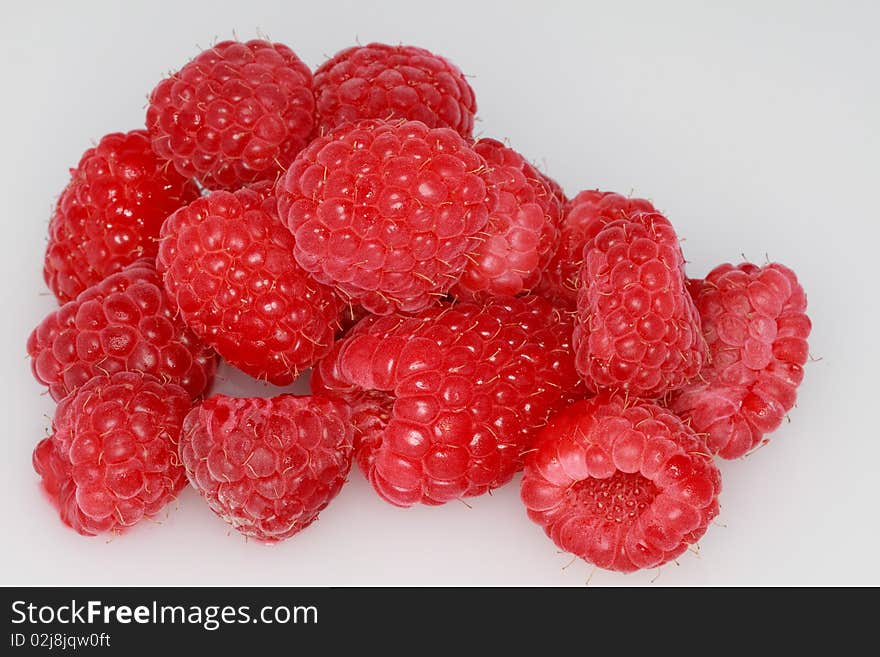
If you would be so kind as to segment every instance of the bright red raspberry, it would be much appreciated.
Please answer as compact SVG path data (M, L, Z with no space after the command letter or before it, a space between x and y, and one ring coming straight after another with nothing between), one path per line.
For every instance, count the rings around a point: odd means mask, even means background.
M294 238L278 218L271 182L261 182L234 192L216 191L171 214L161 230L161 244L157 264L167 292L189 328L227 361L253 377L267 380L276 385L289 385L306 368L328 352L339 324L342 303L330 288L314 281L296 262L293 256Z
M136 130L126 133L114 133L104 136L95 147L87 150L71 173L71 179L59 198L49 225L49 238L43 270L45 281L61 303L74 299L82 291L142 257L154 257L157 250L156 240L162 223L170 213L199 196L194 182L183 178L152 152L146 130Z
M161 281L150 260L140 260L82 292L79 296L48 315L29 336L27 347L34 375L39 382L47 386L53 399L59 401L96 376L124 371L137 372L153 375L166 383L180 384L193 397L200 396L212 381L216 365L216 355L187 329L166 297Z
M150 95L146 121L155 152L172 163L181 174L198 178L209 189L233 189L247 183L263 180L274 181L308 142L315 128L315 106L310 69L286 45L260 40L246 42L224 41L204 51L175 74L161 81Z
M714 269L704 281L695 281L691 287L702 321L703 331L709 352L709 364L701 371L701 380L690 384L672 398L670 407L688 421L697 432L706 433L709 448L723 458L738 458L760 444L765 435L777 429L796 401L796 391L803 378L803 367L808 357L808 338L812 324L806 314L806 296L794 273L782 265L773 263L760 267L746 262L736 266L724 264Z
M667 219L658 213L637 213L627 218L606 223L585 248L580 281L574 337L577 367L590 389L619 389L638 396L656 397L681 387L698 375L706 358L706 346L701 334L700 319L685 285L684 260L675 231Z
M376 314L388 314L396 311L417 312L437 302L458 279L488 219L489 199L482 175L487 163L458 134L448 128L430 129L420 122L367 121L345 125L311 143L277 182L279 216L294 235L296 260L320 282L335 286L338 292Z
M537 289L538 293L564 304L573 306L577 302L578 277L584 258L584 249L588 242L608 223L641 212L657 212L648 200L636 198L628 198L613 192L604 192L596 190L583 190L565 204L560 229L559 246L545 272Z
M63 522L84 536L120 530L157 513L176 496L185 484L184 472L177 455L177 442L183 420L191 405L190 395L178 385L163 384L153 376L129 372L118 372L110 376L96 376L58 405L53 422L53 434L39 443L34 451L33 462L36 472L42 477L43 485L58 508Z
M347 406L341 402L317 397L278 396L273 398L233 398L222 395L215 395L194 408L186 418L180 440L180 455L191 483L201 494L215 513L242 534L267 542L284 540L306 528L338 493L345 482L351 465L353 432Z
M584 394L570 358L571 321L554 309L548 301L534 296L494 301L484 306L468 303L436 305L417 316L366 317L318 367L312 382L313 390L340 395L355 408L357 461L380 496L394 505L440 504L462 497L482 494L509 481L520 466L532 436L552 412Z
M594 399L578 402L554 416L534 441L534 449L527 457L520 493L530 518L541 526L558 547L602 568L624 572L656 567L673 560L703 536L710 521L717 516L721 477L702 440L670 411L650 402L604 393Z
M457 297L482 299L494 296L514 296L530 290L536 286L557 247L561 207L558 196L544 177L517 152L495 140L484 138L475 143L474 150L486 160L488 167L484 177L488 184L492 200L489 217L482 240L471 255L459 282L452 291Z
M373 42L369 45L352 47L338 53L315 71L314 88L319 117L319 125L323 132L333 129L346 122L355 122L365 119L399 119L420 121L430 128L449 127L467 139L471 137L476 109L474 92L459 69L446 59L421 48L410 46L392 46Z

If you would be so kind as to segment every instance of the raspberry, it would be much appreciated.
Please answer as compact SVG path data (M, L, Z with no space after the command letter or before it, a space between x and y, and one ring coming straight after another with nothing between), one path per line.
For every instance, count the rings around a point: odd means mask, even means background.
M396 46L374 43L368 45L349 48L338 53L315 71L314 88L319 117L319 125L323 132L333 129L346 122L355 122L365 119L399 119L420 121L430 128L449 127L467 139L471 137L476 109L474 92L459 69L447 60L421 48L410 46Z
M306 368L328 352L339 323L342 304L331 289L312 280L293 259L294 238L278 219L271 183L263 182L234 192L216 191L169 216L161 231L162 240L157 263L169 296L175 303L188 327L230 363L252 376L265 379L276 385L288 385Z
M685 418L697 432L706 433L709 449L723 458L733 459L742 456L762 442L764 436L777 428L796 401L796 390L803 377L803 367L808 357L807 339L812 325L806 314L806 296L795 275L790 269L775 263L760 267L747 262L736 266L725 264L714 269L704 281L695 281L690 286L702 320L703 331L709 350L710 362L701 373L702 380L688 386L672 398L671 408Z
M295 259L320 282L335 286L339 292L377 315L396 311L417 312L436 302L456 282L487 221L489 206L486 186L481 176L487 164L460 136L448 128L430 129L420 122L385 123L377 120L345 125L313 142L299 155L277 185L279 216L295 236Z
M176 446L182 423L191 403L189 394L177 385L163 384L153 376L129 372L118 372L110 376L96 376L58 405L53 422L53 435L37 444L33 457L34 468L42 478L44 487L58 508L62 521L81 534L90 535L123 529L157 513L176 496L185 484L184 472L178 460Z
M311 71L287 46L259 40L245 42L223 41L201 53L178 72L160 82L151 93L146 120L155 152L172 163L181 174L198 178L208 188L233 189L247 183L263 180L274 180L308 142L315 127L315 105Z
M459 283L451 292L462 298L484 298L494 296L513 296L528 291L536 285L557 246L561 207L558 197L546 179L517 152L492 139L480 139L474 146L474 150L486 160L489 168L484 176L489 184L492 202L484 238L472 254Z
M48 386L52 398L59 401L95 376L123 371L139 372L156 376L163 382L179 384L193 397L200 395L212 382L216 364L215 354L190 333L169 303L152 263L141 259L82 292L78 297L47 316L29 336L27 347L34 375L39 382Z
M95 147L87 150L71 173L71 179L59 198L49 225L49 238L44 265L44 280L61 303L72 300L82 291L142 257L154 257L157 249L156 240L162 223L169 213L199 196L196 186L173 170L152 152L146 131L137 130L126 133L114 133L104 136Z
M306 528L338 493L345 481L351 465L353 432L347 407L340 402L316 397L278 396L270 399L252 398L238 399L216 394L194 408L186 418L180 440L180 455L191 483L201 494L215 513L243 534L267 542L283 540Z
M539 293L566 305L575 305L577 300L578 275L584 259L583 255L585 246L603 226L617 219L622 219L639 212L657 212L648 200L633 198L628 198L612 192L604 192L596 190L584 190L565 203L558 248L546 270L537 289Z
M705 359L706 347L700 331L700 318L685 287L684 262L676 234L668 220L658 213L637 213L627 218L606 223L585 248L573 340L576 351L576 366L590 389L622 389L638 396L655 397L681 387L697 376Z
M558 547L602 568L624 572L657 567L675 558L700 539L719 510L717 498L721 488L721 477L701 439L672 413L655 404L605 393L593 399L577 402L553 417L535 440L533 450L527 457L520 493L530 518L541 526Z
M366 318L320 363L312 380L313 390L339 395L353 405L358 462L380 496L394 505L441 504L461 497L479 495L508 482L521 465L521 457L535 431L544 424L550 413L583 394L570 359L570 321L555 310L548 301L535 297L491 301L485 307L466 302L433 307L414 317L402 315Z

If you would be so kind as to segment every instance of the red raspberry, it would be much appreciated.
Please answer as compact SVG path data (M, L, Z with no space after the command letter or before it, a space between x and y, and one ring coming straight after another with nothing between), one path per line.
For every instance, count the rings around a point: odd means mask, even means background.
M39 382L47 385L52 398L59 401L95 376L123 371L140 372L156 376L164 382L178 384L194 397L199 395L211 384L216 364L215 354L190 333L169 303L151 261L140 260L82 292L79 296L48 315L29 336L27 347L34 375Z
M487 164L460 136L448 128L430 129L420 122L385 123L379 120L345 125L308 145L277 183L279 215L295 237L295 259L320 282L335 286L338 291L377 315L396 311L417 312L436 302L456 282L487 221L489 206L486 186L481 176Z
M584 190L566 203L560 229L559 247L545 271L537 292L565 304L573 305L577 302L578 276L584 260L583 255L585 246L604 226L612 221L625 218L639 212L657 212L648 200L633 198L628 198L612 192L604 192L596 190Z
M104 136L97 145L84 153L77 167L71 170L71 179L59 198L49 225L49 237L44 266L44 280L61 303L71 300L84 290L142 257L154 257L157 249L156 240L162 223L169 213L199 196L195 184L181 176L152 152L146 131L136 130L128 133L114 133Z
M198 178L208 188L233 189L250 182L275 179L309 141L315 127L315 108L311 71L286 45L259 40L245 42L224 41L201 53L178 72L160 82L150 95L146 121L155 152L170 161L181 174Z
M472 254L459 283L451 291L459 297L483 298L495 296L514 296L535 287L557 247L561 209L559 199L546 179L517 152L492 139L480 139L474 146L474 150L486 160L489 168L484 176L489 185L492 203L483 239Z
M738 265L724 264L714 269L705 280L692 283L693 296L702 319L703 333L708 345L710 361L701 373L702 381L693 383L672 398L671 408L687 420L696 431L706 434L709 448L723 458L738 458L757 446L767 434L778 428L786 414L796 403L796 390L803 377L803 367L808 357L807 339L812 325L806 314L806 296L795 275L790 269L775 263L761 267L748 263Z
M650 402L603 394L594 399L578 402L553 417L535 440L533 451L527 457L521 492L529 517L543 528L556 546L602 568L624 572L657 567L675 558L700 539L719 510L717 498L721 488L721 478L702 440L672 413Z
M176 446L182 423L191 403L189 394L177 385L163 384L153 376L129 372L118 372L110 376L96 376L58 405L53 422L53 435L41 441L34 450L33 463L36 471L42 478L44 487L58 508L62 521L81 534L90 535L123 529L157 513L176 496L185 484L184 472L179 462Z
M215 513L244 535L268 542L283 540L306 528L338 493L345 481L351 465L353 432L347 407L340 402L316 397L278 396L270 399L254 398L238 399L217 394L194 408L186 418L180 440L180 455L191 483L201 494Z
M705 359L706 347L700 331L700 318L685 287L684 261L676 234L668 220L658 213L639 213L605 224L584 250L585 261L581 272L574 337L577 367L590 389L622 389L638 396L655 397L681 387L698 375Z
M349 48L338 53L315 71L314 88L320 127L324 132L347 122L355 122L365 119L400 119L421 121L430 128L449 127L467 139L471 137L476 109L474 92L459 69L449 61L421 48L410 46L392 46L373 42L368 45Z
M162 240L157 263L169 296L175 303L188 327L230 363L252 376L265 379L276 385L288 385L306 368L328 352L339 324L342 304L331 289L312 280L293 259L294 239L278 218L271 182L263 182L234 192L218 191L199 199L171 215L162 228Z
M541 297L495 300L484 306L468 303L433 307L416 316L366 317L318 367L312 389L342 396L354 406L359 464L380 496L394 505L441 504L460 497L479 495L508 482L521 465L521 457L535 431L544 424L550 413L583 394L570 359L570 322Z

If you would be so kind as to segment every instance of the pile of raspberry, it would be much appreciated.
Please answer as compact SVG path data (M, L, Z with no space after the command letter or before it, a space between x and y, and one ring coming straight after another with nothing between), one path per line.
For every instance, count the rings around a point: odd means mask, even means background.
M624 572L661 566L699 541L718 512L721 477L714 458L738 459L764 443L792 409L808 355L806 297L793 271L780 264L721 264L701 279L688 278L677 231L650 201L589 189L568 198L559 185L503 141L473 137L476 96L454 63L419 47L373 44L345 49L312 72L287 45L256 40L219 42L154 86L142 128L106 135L82 155L51 216L43 276L60 305L35 328L26 344L34 375L58 403L50 434L34 449L33 464L62 521L83 535L118 532L162 511L189 484L215 514L245 536L269 543L289 538L313 523L346 483L353 461L381 499L400 507L441 504L490 492L521 475L521 498L528 516L562 549L602 568ZM237 398L211 393L218 359L265 383L283 387L309 375L312 395Z

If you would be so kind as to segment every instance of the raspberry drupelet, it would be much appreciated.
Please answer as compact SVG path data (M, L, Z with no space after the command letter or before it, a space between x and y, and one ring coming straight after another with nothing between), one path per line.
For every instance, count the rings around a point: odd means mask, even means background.
M485 160L453 130L446 128L430 129L418 121L388 123L374 120L344 125L308 145L278 182L276 189L280 219L295 236L294 254L300 265L320 282L334 287L344 300L359 304L371 313L418 312L438 302L458 280L467 263L468 254L477 247L489 215L489 199L483 175L487 167Z
M34 468L41 477L44 488L58 509L63 522L84 536L120 530L156 514L177 496L186 481L177 453L177 442L183 420L191 405L190 395L178 385L162 383L151 375L119 371L111 376L96 376L58 405L53 422L53 434L38 444L33 455Z
M286 539L307 527L339 492L350 470L353 448L349 409L343 402L329 399L283 395L272 398L236 398L216 394L195 407L185 419L179 449L189 480L215 513L242 534L269 543Z
M592 399L575 403L553 417L535 439L533 451L527 457L520 493L529 515L560 548L602 568L624 572L656 567L673 560L703 536L710 521L719 513L718 497L721 487L720 474L701 439L675 415L655 403L604 393Z
M338 53L315 71L314 88L321 131L326 132L346 122L355 122L365 119L395 120L400 119L420 121L430 128L449 127L468 140L471 136L476 108L474 93L461 71L449 61L424 49L412 46L373 43L368 45L352 47Z
M300 373L329 351L340 322L342 303L330 288L315 281L298 265L293 256L294 238L278 219L272 183L263 182L232 192L216 191L171 214L163 227L157 264L167 292L189 328L231 364L252 376L280 386L292 383Z
M803 378L803 367L809 356L807 340L811 330L811 322L806 313L806 296L794 273L783 265L772 263L762 267L749 263L737 265L725 264L715 268L704 280L691 282L690 288L701 316L704 336L708 345L709 363L702 371L700 379L672 396L670 407L688 421L697 432L706 433L709 449L723 458L731 459L740 457L759 445L767 434L777 429L796 402L797 389Z
M136 130L126 133L111 133L101 138L97 145L84 153L77 166L70 171L70 180L57 201L49 226L49 240L46 251L43 272L46 283L61 303L74 299L79 293L142 257L154 257L157 250L157 238L162 223L169 214L199 196L196 185L178 173L152 151L146 130Z
M531 439L552 412L585 394L572 365L570 354L571 321L538 296L492 301L483 306L466 302L433 307L415 316L368 317L360 322L317 367L311 383L316 392L343 397L353 406L357 432L357 461L380 496L394 505L441 504L457 498L482 494L509 481L520 466Z
M160 82L150 95L146 121L154 151L167 160L183 175L196 178L209 189L235 189L245 184L262 180L274 181L312 137L315 127L315 106L310 69L286 45L260 40L223 41L202 52L177 72Z

